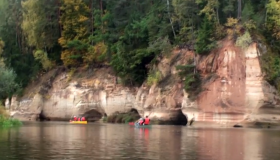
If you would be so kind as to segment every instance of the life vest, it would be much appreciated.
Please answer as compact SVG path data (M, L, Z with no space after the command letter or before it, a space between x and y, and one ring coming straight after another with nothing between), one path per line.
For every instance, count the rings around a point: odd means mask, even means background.
M77 121L77 117L74 117L74 121Z
M149 118L145 118L144 124L147 125L149 125L150 119Z
M82 117L81 121L85 121L85 117Z

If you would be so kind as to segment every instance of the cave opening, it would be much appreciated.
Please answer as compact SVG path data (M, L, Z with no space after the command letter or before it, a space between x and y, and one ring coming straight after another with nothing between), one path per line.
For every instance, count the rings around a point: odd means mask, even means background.
M103 115L106 116L108 115L104 114L103 114L98 111L94 109L90 110L81 115L81 116L85 117L88 122L94 122L99 120L102 119Z
M43 112L42 110L38 115L39 116L35 119L38 121L50 121L50 118L46 117Z

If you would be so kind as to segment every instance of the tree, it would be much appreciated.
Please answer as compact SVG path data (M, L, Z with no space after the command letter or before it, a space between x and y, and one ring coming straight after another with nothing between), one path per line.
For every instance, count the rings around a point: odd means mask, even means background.
M0 28L0 36L5 43L5 49L1 56L3 59L6 67L13 69L16 74L16 82L24 87L29 83L30 79L36 75L40 68L40 66L35 60L32 54L32 50L27 43L21 27L22 23L22 11L21 0L2 0L0 3L0 10L1 14L0 19L1 19Z
M214 31L213 33L214 28L213 23L211 23L207 17L205 17L202 24L201 28L199 29L198 34L197 40L195 45L195 49L197 53L201 54L205 54L206 53L215 47L215 43L214 36L213 37Z
M56 14L55 0L41 1L43 0L28 0L22 2L22 6L24 11L23 14L23 18L22 27L23 31L26 36L27 40L29 46L33 46L37 49L43 49L47 52L47 49L51 49L57 42L57 40L59 36L59 29L57 17L55 16Z
M0 99L4 99L5 98L10 97L19 89L19 85L15 82L16 76L16 75L12 69L8 69L2 66L0 66L0 95Z
M4 63L2 63L2 58L0 58L0 92L0 99L6 98L11 96L18 88L19 90L19 85L15 82L16 76L16 75L12 69L9 69L5 67ZM5 45L4 42L3 42L0 37L0 56L1 56L3 49Z
M174 18L174 23L177 24L179 34L177 36L177 43L187 44L191 45L194 44L196 37L196 29L197 29L201 19L199 15L200 11L198 6L197 3L196 4L194 0L173 0L174 15L173 20Z
M63 50L61 56L61 58L65 66L77 66L84 61L82 60L83 55L87 52L87 48L86 45L88 42L88 37L89 37L87 24L89 12L89 9L82 0L63 0L62 6L60 8L62 13L60 21L61 25L63 26L62 35L59 39L59 44L62 46Z
M200 9L200 14L205 14L206 16L209 20L214 22L215 23L220 23L219 16L219 6L220 4L218 0L196 0L196 3L200 5L204 5L203 9L201 11Z
M268 16L267 25L268 29L272 31L273 35L276 39L280 39L280 20L279 22L280 16L280 1L273 0L269 0L269 3L267 5L267 10Z

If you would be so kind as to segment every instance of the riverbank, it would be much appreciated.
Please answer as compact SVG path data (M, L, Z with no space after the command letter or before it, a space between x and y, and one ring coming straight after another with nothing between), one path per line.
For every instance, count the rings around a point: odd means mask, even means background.
M8 118L2 115L0 115L0 128L4 128L9 127L19 126L23 124L19 121L20 120Z

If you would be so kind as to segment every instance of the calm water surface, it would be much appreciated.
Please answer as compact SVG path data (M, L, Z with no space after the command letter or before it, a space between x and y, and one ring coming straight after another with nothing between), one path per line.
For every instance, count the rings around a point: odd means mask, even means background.
M141 129L126 125L94 123L86 125L73 124L69 124L65 122L48 122L44 123L28 123L17 129L10 129L0 130L0 160L82 160L103 160L107 159L120 160L128 159L135 160L222 160L280 160L280 131L271 129L247 129L225 128L212 128L177 126L154 126L148 129Z

